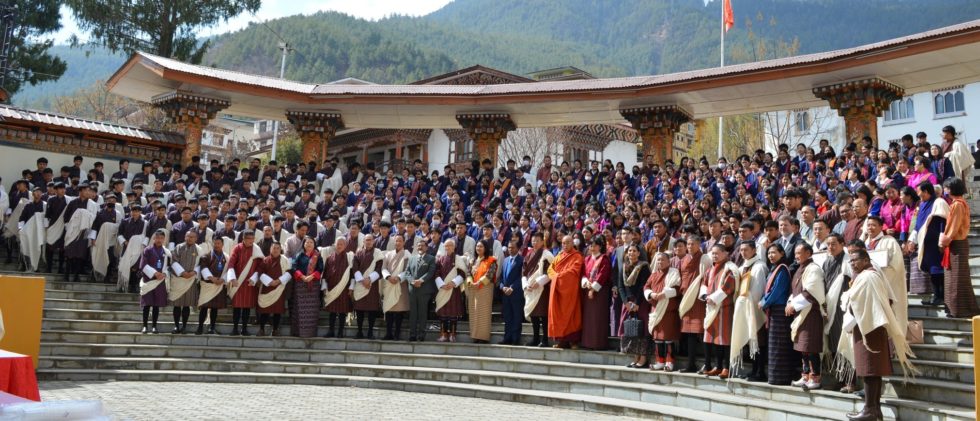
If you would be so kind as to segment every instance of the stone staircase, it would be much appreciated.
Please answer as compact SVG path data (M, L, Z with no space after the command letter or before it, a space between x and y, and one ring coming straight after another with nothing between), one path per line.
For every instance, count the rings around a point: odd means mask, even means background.
M100 381L172 381L303 384L361 387L495 399L646 418L677 420L844 420L844 413L862 407L860 398L828 390L805 392L797 388L704 377L692 374L656 372L626 368L627 358L613 351L569 350L470 344L465 322L460 322L459 343L414 343L373 340L172 335L170 308L161 310L159 335L140 335L140 313L136 294L116 293L113 285L89 283L64 283L47 274L41 354L38 372L39 380ZM910 317L925 322L925 343L913 347L921 374L905 383L900 375L887 379L884 413L888 420L974 420L973 342L970 321L946 318L943 309L919 305L921 297L911 296ZM975 288L980 289L980 234L971 234L971 269L975 275ZM223 310L218 322L218 332L230 332L230 310ZM502 318L495 312L492 343L502 340ZM525 340L530 339L530 324L524 324ZM974 232L980 232L980 218L974 218ZM283 322L283 334L289 333L287 316ZM193 313L188 327L195 324L198 316ZM618 339L611 338L610 347L618 347ZM348 339L355 329L347 328ZM430 329L428 340L436 339Z

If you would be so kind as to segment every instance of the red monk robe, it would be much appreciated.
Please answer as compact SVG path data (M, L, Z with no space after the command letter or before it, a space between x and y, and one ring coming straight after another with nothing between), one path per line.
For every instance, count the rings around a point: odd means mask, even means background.
M548 273L551 279L550 304L548 314L548 331L550 336L560 343L576 343L580 340L582 327L581 303L580 292L584 258L581 253L574 249L570 251L562 251L555 260L553 265L549 268Z

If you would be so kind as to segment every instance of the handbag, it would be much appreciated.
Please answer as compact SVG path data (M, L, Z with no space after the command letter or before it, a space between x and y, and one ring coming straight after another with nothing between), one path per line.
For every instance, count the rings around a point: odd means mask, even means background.
M637 338L642 336L644 329L643 323L638 317L635 312L630 312L628 317L623 323L623 337L627 339Z
M910 320L907 327L906 340L908 344L924 344L924 333L923 322L920 320Z

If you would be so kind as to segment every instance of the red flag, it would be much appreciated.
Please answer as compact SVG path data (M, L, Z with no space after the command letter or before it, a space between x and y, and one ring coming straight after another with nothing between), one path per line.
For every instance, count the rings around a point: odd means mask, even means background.
M723 9L723 17L724 29L726 32L734 26L734 16L731 4L731 0L724 0Z

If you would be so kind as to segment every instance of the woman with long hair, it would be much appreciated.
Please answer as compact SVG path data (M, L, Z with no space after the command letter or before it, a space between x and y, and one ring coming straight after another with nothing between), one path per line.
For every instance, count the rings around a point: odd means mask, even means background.
M618 282L617 289L623 302L623 306L620 327L618 332L621 338L621 352L633 356L633 361L627 366L633 368L647 368L649 364L649 357L651 353L652 343L651 336L646 328L640 329L638 337L624 337L624 322L629 318L638 318L644 325L647 321L651 306L643 297L643 288L650 275L650 270L648 262L640 260L640 251L637 245L630 245L626 250L626 258L622 265L622 271L617 278Z
M493 293L497 280L497 262L493 254L493 246L488 240L481 240L475 245L476 257L471 272L473 276L466 281L466 294L468 306L470 335L475 343L489 343L491 335L491 321Z
M767 281L765 293L759 307L767 314L768 338L768 383L775 385L789 385L797 375L796 369L800 361L796 357L791 338L791 317L786 316L784 310L791 291L792 281L785 250L778 244L771 244L766 251L770 269L770 274Z

